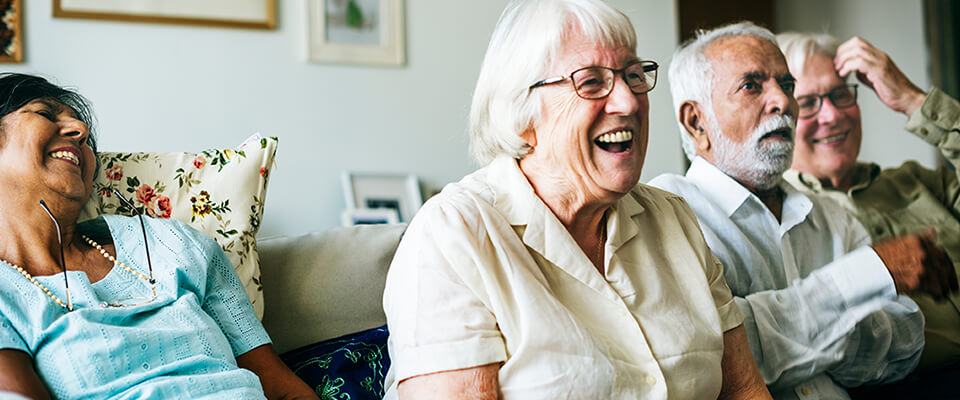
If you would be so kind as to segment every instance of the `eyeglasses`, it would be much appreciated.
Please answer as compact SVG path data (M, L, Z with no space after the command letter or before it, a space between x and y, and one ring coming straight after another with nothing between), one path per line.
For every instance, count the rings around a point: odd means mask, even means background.
M153 275L151 258L150 258L147 235L142 215L118 190L113 189L113 193L128 207L136 214L139 220L144 240L144 247L149 273L149 278L146 277L110 256L98 245L87 237L88 243L100 250L102 255L135 275L147 281L151 286L151 295L146 297L133 297L121 299L110 303L105 302L101 303L101 307L106 308L114 308L144 305L150 303L155 300L157 296L156 289L156 280ZM64 281L67 303L65 307L69 311L73 311L73 307L72 302L67 275L67 269L65 263L61 233L61 229L58 221L43 200L40 200L40 204L57 228L57 235L60 253L60 262L64 277Z
M621 69L616 69L600 66L585 67L572 72L569 77L561 76L548 78L535 83L529 87L530 90L539 87L558 83L567 80L571 81L578 96L584 99L592 100L605 98L612 92L617 74L621 74L624 80L634 94L644 94L653 89L656 84L658 65L654 60L634 61Z
M828 98L835 108L847 108L856 104L858 84L847 84L836 88L825 94L819 94L800 96L796 98L799 106L799 118L810 118L816 115L822 107L823 102L823 98Z

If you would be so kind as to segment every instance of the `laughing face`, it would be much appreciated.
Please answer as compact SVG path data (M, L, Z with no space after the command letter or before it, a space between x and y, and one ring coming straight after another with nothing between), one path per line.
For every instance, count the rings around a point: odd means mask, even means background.
M639 182L647 145L649 101L646 94L634 94L623 79L622 74L615 74L612 92L606 98L590 100L579 97L570 81L537 88L542 98L541 118L522 136L533 149L520 161L521 168L531 181L549 179L552 185L568 185L564 188L571 196L587 201L613 202L628 192ZM588 41L578 34L572 34L547 76L569 76L571 72L590 65L619 69L638 60L633 51L625 47L613 48L597 47L596 42Z
M706 49L705 55L712 64L714 75L712 96L713 112L704 116L707 135L710 139L710 147L703 156L725 173L743 183L758 189L769 189L779 182L781 174L790 166L793 147L793 136L798 106L793 97L794 81L778 48L768 41L752 36L733 36L719 39Z
M16 191L11 193L31 193L52 191L68 199L83 202L89 197L96 165L95 155L87 142L89 131L86 124L77 119L72 109L50 99L37 99L4 116L0 123L0 182L5 190Z
M855 104L845 108L838 108L827 98L823 98L819 112L811 117L799 119L797 126L797 139L792 168L801 172L812 174L821 179L841 181L849 174L855 164L860 148L862 136L859 106ZM842 87L847 83L837 75L832 58L822 53L815 53L807 58L803 73L799 75L796 92L797 97L825 94Z

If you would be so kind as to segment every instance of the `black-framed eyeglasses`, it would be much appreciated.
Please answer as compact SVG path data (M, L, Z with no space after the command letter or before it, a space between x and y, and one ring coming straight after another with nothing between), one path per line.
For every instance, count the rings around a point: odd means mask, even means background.
M856 104L857 98L857 90L858 84L846 84L836 88L825 94L815 94L796 97L799 107L799 118L810 118L816 115L822 107L824 97L828 98L834 107L839 108L847 108Z
M592 100L605 98L612 92L615 82L616 75L620 74L633 93L638 95L646 93L654 88L657 78L658 63L651 60L634 61L621 69L614 69L602 66L592 66L581 68L572 72L569 76L559 76L545 79L537 82L530 86L530 90L547 85L555 84L567 80L571 81L578 96L584 99Z
M153 275L151 258L149 253L148 240L144 222L142 215L117 189L113 189L114 194L137 215L141 228L144 241L144 247L149 274L149 279L116 260L115 263L121 265L136 275L146 280L151 286L151 295L144 297L133 297L121 299L110 303L100 303L103 308L116 308L142 305L147 304L155 300L157 296L156 289L156 280ZM46 212L56 226L60 255L60 262L64 277L64 282L67 301L65 308L69 311L73 311L73 307L67 275L67 268L65 264L60 224L43 200L40 200L40 205Z

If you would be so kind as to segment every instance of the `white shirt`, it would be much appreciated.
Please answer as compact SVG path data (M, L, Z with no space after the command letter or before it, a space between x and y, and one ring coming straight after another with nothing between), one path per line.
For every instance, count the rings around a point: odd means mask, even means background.
M802 194L784 182L779 186L785 193L780 223L755 195L704 159L697 157L685 176L667 174L656 177L650 184L683 196L694 210L710 247L725 266L725 278L746 316L745 325L751 348L762 374L777 399L800 398L849 398L841 385L848 387L897 380L912 371L919 359L923 345L923 321L916 304L906 297L897 295L891 276L875 252L868 246L870 239L862 225L835 203L827 199Z
M641 184L612 206L607 215L604 275L597 270L554 214L539 199L513 159L504 157L444 189L420 210L405 233L389 270L383 302L390 330L389 347L391 365L386 381L387 399L396 398L396 382L409 377L500 362L499 383L503 399L716 399L722 383L723 332L741 325L742 315L723 280L722 267L706 246L693 213L679 197Z

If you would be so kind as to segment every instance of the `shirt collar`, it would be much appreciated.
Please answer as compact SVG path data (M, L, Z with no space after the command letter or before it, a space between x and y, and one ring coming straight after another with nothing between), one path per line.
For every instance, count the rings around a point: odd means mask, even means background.
M686 173L686 177L699 188L704 195L708 196L710 201L720 208L729 218L748 201L753 201L759 207L766 209L765 205L752 193L741 184L701 157L697 156ZM808 197L794 188L786 182L782 180L777 184L785 194L781 210L781 227L785 231L807 219L812 209L812 203Z
M721 209L729 218L752 194L738 182L698 155L693 161L685 176L705 194L711 197L711 201Z
M872 184L879 176L881 169L879 165L872 163L867 163L857 162L853 168L853 175L852 184L848 192L851 193L864 189ZM791 182L797 182L801 184L816 193L820 193L826 190L835 190L828 188L824 188L820 180L814 175L797 171L791 169L784 173L784 178Z

